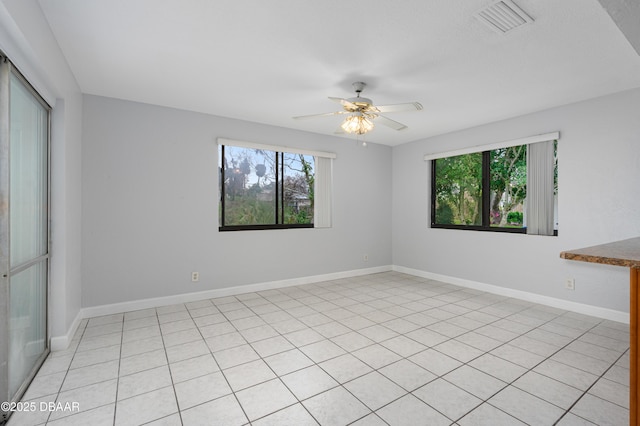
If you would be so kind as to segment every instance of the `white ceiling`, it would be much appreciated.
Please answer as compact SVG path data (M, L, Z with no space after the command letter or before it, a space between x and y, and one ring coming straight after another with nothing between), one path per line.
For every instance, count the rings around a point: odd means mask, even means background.
M42 8L83 93L155 104L323 134L334 134L341 117L325 117L297 122L290 117L339 110L327 97L353 97L351 82L362 80L369 84L363 95L380 105L416 101L424 105L424 111L386 114L410 127L399 132L378 125L365 140L392 146L452 131L640 86L640 57L597 0L514 0L536 21L504 35L493 32L472 16L494 0L98 0L39 0Z

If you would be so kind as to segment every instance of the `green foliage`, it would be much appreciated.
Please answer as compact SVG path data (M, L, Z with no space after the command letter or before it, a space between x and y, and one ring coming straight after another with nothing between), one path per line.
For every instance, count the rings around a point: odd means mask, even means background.
M554 194L557 195L558 193L558 152L557 154L558 141L554 139Z
M253 197L245 196L238 196L233 199L227 199L225 203L225 225L243 225L266 224L275 224L275 216L274 203L271 201L261 201Z
M448 203L439 203L436 208L436 223L441 224L454 224L454 215L452 209Z
M306 181L307 187L307 193L309 200L310 198L312 208L313 208L314 198L314 188L315 176L313 171L313 167L310 162L308 162L302 154L299 154L299 159L301 163L302 167L302 171Z
M285 210L285 215L284 222L287 224L310 224L313 216L313 210L309 210L309 208L303 208L295 209L291 207L287 207Z
M482 190L483 155L488 161L487 169L490 176L485 176L489 183L488 193L489 226L500 227L523 227L523 209L527 194L527 144L488 151L443 158L435 160L435 220L437 224L472 225L482 225L483 221L481 216L483 199ZM557 142L554 146L555 167L554 176L554 188L557 195Z
M511 225L522 225L523 223L523 213L521 212L516 211L512 211L507 214L507 223Z
M476 225L481 224L482 172L482 153L477 153L437 159L435 163L436 171L436 223L443 224L453 224Z
M491 151L490 156L491 214L491 225L504 226L506 217L506 222L512 223L508 217L512 210L522 204L526 197L527 171L526 157L527 145L521 145L498 149Z
M498 192L510 191L514 197L521 201L526 197L526 145L521 145L498 149L491 151L491 162L490 166L491 172L491 190Z

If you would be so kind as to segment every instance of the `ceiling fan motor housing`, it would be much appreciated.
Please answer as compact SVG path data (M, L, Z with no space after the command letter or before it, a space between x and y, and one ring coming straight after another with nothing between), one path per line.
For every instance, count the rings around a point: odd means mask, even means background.
M366 98L362 97L352 97L354 98L349 98L346 100L358 107L358 109L357 110L367 109L372 106L373 103L371 99ZM348 111L357 111L351 108L345 105L345 109Z
M362 82L353 82L352 85L354 89L355 92L359 95L364 89L366 87L366 83Z
M344 105L344 109L347 111L352 112L358 111L362 112L366 112L371 109L373 105L373 101L368 98L361 97L360 94L364 89L366 87L366 83L362 82L353 82L352 85L357 95L356 97L348 98L347 101L358 107L355 110L352 105Z

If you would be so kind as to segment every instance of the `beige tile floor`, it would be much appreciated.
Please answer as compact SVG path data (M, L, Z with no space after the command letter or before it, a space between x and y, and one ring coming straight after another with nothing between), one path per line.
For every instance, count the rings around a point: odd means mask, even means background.
M83 320L69 350L52 353L26 393L22 401L76 403L79 410L20 412L11 417L9 425L268 425L526 425L628 425L628 325L393 272L358 277L169 306Z

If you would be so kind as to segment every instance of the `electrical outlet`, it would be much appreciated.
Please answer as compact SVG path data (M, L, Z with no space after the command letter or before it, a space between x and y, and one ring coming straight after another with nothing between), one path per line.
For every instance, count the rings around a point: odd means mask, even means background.
M368 262L369 261L369 257L368 254L364 254L363 256L363 260L364 262Z
M575 290L575 279L573 278L567 278L565 281L565 288L568 290Z
M198 282L199 280L199 272L192 272L191 275L191 281L194 282Z

